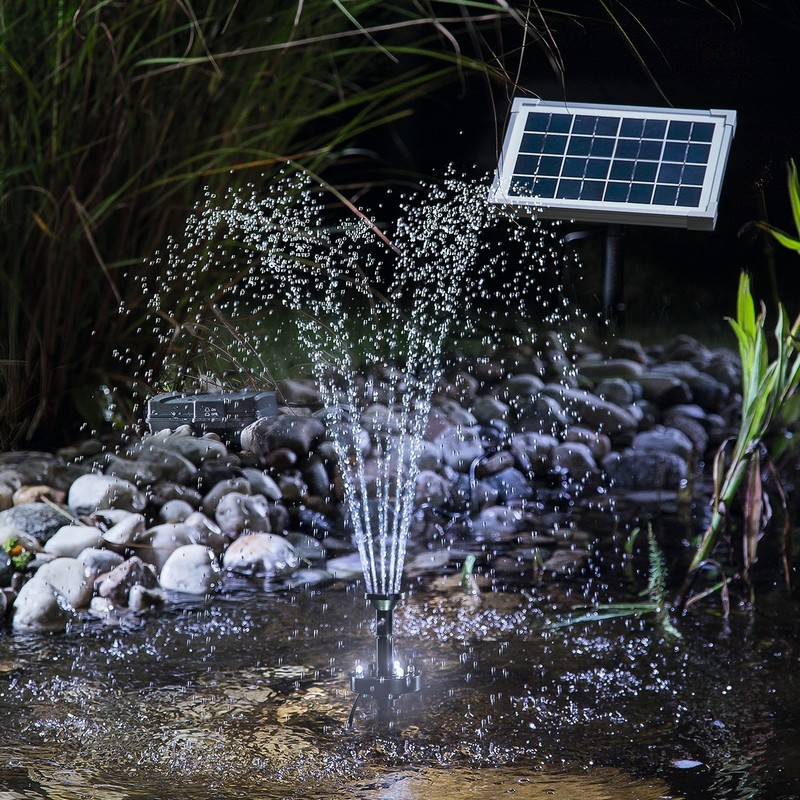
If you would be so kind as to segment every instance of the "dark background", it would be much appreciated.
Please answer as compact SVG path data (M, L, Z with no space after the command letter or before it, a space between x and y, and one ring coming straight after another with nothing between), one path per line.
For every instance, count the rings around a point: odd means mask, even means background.
M766 218L791 234L795 232L786 187L786 164L790 158L800 159L800 15L794 3L687 4L652 0L627 5L636 14L618 17L645 62L643 66L616 25L598 16L598 3L570 3L570 10L586 12L583 23L566 18L552 23L552 34L564 66L563 77L555 72L540 47L528 45L516 94L556 100L636 105L736 109L737 126L723 186L716 230L712 233L664 228L631 226L626 229L624 269L628 322L643 325L725 328L724 315L733 313L739 270L751 270L756 292L771 307L777 293L790 312L800 311L800 264L797 254L783 250L753 227L752 221ZM460 170L488 172L495 168L513 93L473 76L460 91L452 87L420 102L413 117L397 126L378 146L390 151L396 146L398 159L409 159L420 172L440 173L451 162ZM582 245L583 291L596 304L600 285L600 252L597 244ZM507 34L490 45L511 55L517 43Z

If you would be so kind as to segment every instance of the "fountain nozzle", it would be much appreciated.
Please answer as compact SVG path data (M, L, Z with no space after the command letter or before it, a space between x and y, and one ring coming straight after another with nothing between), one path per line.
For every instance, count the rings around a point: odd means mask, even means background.
M376 610L376 659L366 675L362 669L351 673L351 690L358 693L350 715L350 725L360 696L374 697L378 704L378 717L380 721L391 722L394 717L394 701L402 695L419 691L421 687L421 674L410 663L403 669L395 658L393 643L393 610L402 597L399 593L386 594L368 593L366 597Z

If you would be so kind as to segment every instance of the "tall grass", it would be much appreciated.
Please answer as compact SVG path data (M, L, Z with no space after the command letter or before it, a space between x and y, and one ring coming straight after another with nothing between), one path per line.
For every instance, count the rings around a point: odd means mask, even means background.
M206 185L213 190L258 178L289 158L318 174L347 155L347 148L361 133L404 117L417 96L453 76L455 59L462 68L490 69L439 44L446 19L435 20L410 5L408 12L375 0L348 3L308 0L294 4L273 0L247 4L216 0L194 5L185 0L83 1L71 0L17 0L0 6L0 140L5 144L0 169L0 224L3 242L0 270L0 448L35 440L53 441L74 433L81 419L98 419L97 386L129 384L128 366L114 357L117 351L147 358L154 341L142 325L135 279L170 232L181 231L186 215ZM467 26L499 17L499 11L478 8L475 17L465 8ZM414 61L392 53L413 46ZM134 313L119 314L122 304Z

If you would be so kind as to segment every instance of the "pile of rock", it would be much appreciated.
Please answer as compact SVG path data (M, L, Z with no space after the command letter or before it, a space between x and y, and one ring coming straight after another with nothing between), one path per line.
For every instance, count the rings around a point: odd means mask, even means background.
M0 599L16 631L59 630L84 611L108 619L158 605L169 592L203 595L217 590L228 575L290 580L297 585L357 575L358 567L346 529L336 457L317 392L307 381L285 381L280 388L285 405L278 415L257 421L241 434L241 451L230 448L213 435L197 436L187 427L146 436L111 452L94 440L52 454L27 452L0 454L0 544L34 556L25 569L0 550ZM516 347L483 359L453 359L441 382L428 423L415 491L420 511L409 569L443 569L450 556L437 553L424 531L457 527L465 550L471 542L513 542L511 553L484 553L487 569L525 571L529 567L559 573L578 570L587 554L587 535L568 524L576 496L601 506L612 495L646 493L688 498L703 464L736 424L740 375L736 357L728 350L710 350L688 336L647 351L636 342L619 340L605 353L586 350L568 359L556 337L545 337L546 348ZM375 404L361 416L366 476L375 474L374 437L383 434L396 409Z

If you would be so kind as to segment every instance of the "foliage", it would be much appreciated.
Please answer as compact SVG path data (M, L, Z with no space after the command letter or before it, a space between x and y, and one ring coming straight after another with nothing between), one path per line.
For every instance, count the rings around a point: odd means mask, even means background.
M714 459L714 493L711 519L690 564L689 572L676 601L679 608L685 604L687 593L697 572L711 557L729 510L740 490L744 489L743 564L742 577L748 582L750 569L756 558L758 544L769 516L763 485L762 464L769 456L765 448L768 434L790 404L800 382L800 357L797 336L800 325L800 315L791 326L783 306L778 307L778 321L774 332L775 354L771 359L765 328L766 310L763 304L757 315L748 275L742 272L739 285L736 318L729 321L737 337L742 368L742 400L739 430L726 464L726 456L731 442L723 443ZM787 581L789 576L788 526L784 536L784 568Z
M580 611L548 624L551 628L567 627L574 625L601 621L608 619L652 616L665 634L677 638L682 638L672 623L669 613L669 604L667 598L667 573L665 559L656 539L652 526L648 525L647 539L648 543L648 582L646 588L639 593L644 599L640 602L596 604L586 611ZM626 555L632 555L634 544L639 532L638 527L632 531L625 544Z
M33 557L33 554L22 546L17 536L11 536L3 543L2 548L10 557L13 567L18 570L24 570Z
M758 226L772 235L783 247L800 253L800 179L796 165L793 159L788 163L788 191L794 222L797 232L797 236L792 236L765 222L758 222Z
M374 0L345 5L335 0L309 0L296 4L267 0L255 6L212 0L199 7L175 0L82 3L77 0L17 0L0 8L0 134L7 147L0 169L0 221L4 246L0 277L3 288L0 339L0 448L37 437L46 440L71 432L80 414L98 420L97 386L128 387L132 364L117 360L114 352L131 352L131 360L153 358L152 338L144 325L137 279L170 232L182 229L185 216L207 185L213 190L265 175L288 158L317 173L354 154L347 147L365 132L407 116L416 97L467 69L493 70L453 48L451 27L467 32L477 20L489 22L506 14L483 4L462 3L457 17L436 18L415 6L404 9Z

